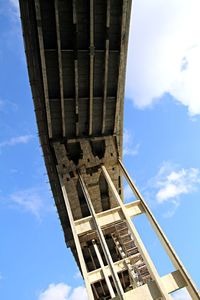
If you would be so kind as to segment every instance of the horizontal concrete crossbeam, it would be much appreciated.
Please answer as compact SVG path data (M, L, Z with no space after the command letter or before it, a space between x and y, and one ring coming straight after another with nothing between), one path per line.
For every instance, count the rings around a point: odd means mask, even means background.
M100 226L104 226L109 224L113 222L119 221L123 219L123 215L121 211L121 207L120 206L101 212L97 214L96 215L99 221ZM88 231L96 229L95 228L92 220L92 216L88 216L90 217L83 218L75 221L76 231L78 235L85 233ZM144 211L140 203L140 201L135 201L125 205L127 212L127 213L129 217L133 217L143 213Z

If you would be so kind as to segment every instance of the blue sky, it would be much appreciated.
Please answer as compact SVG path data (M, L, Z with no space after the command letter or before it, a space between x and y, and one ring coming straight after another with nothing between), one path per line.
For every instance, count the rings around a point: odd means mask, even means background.
M198 259L200 251L200 242L197 231L200 227L199 211L200 185L200 141L199 137L200 127L200 91L198 83L200 64L199 50L200 24L197 15L199 5L197 0L171 0L163 4L162 0L134 1L129 49L125 105L124 144L124 162L178 254L196 283L200 287L200 277L198 267ZM0 83L0 237L0 298L7 300L16 297L21 300L77 300L80 296L86 300L84 287L71 253L65 246L63 235L50 190L39 144L23 46L17 4L14 0L0 0L0 7ZM135 222L160 273L165 274L173 269L168 262L149 226L143 217L138 217ZM188 298L182 292L173 296L177 300L184 300ZM126 202L133 199L125 183Z

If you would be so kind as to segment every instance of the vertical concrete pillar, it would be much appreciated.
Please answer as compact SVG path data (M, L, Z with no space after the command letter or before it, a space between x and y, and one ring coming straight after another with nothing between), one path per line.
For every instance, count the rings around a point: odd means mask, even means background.
M109 278L106 272L105 268L100 252L98 248L98 246L95 241L96 240L91 241L93 242L94 249L96 254L101 268L106 282L108 288L112 299L113 298L115 297L115 293L114 292Z
M122 300L124 299L124 292L119 278L117 273L115 269L114 263L113 263L111 255L101 228L99 224L98 219L96 215L95 211L93 207L92 202L85 183L81 175L82 174L79 174L79 178L81 186L87 202L92 218L96 231L98 235L101 246L103 250L106 260L110 269L112 276L118 295L118 297Z
M94 300L94 298L91 286L88 279L87 269L85 263L80 243L78 236L76 232L76 228L74 222L73 216L69 202L69 200L67 194L66 189L61 176L59 174L59 179L61 187L64 200L70 223L74 240L81 268L84 279L89 300Z

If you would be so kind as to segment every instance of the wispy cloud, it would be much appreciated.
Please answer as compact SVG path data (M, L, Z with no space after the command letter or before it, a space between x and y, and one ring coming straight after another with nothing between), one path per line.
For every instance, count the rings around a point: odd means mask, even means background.
M17 107L16 103L15 103L11 101L0 98L0 112L8 112L10 113L11 108L12 110L16 110L17 108Z
M2 99L0 99L0 111L3 111L4 107L4 103Z
M175 300L191 300L191 298L186 289L182 289L180 290L176 291L178 292L173 293L172 298Z
M40 195L37 190L33 189L29 189L27 190L19 191L14 193L10 195L10 200L18 206L22 208L24 210L30 212L36 216L37 217L41 216L40 215L41 210L43 207L43 201Z
M132 99L135 105L139 108L144 108L153 104L159 100L166 93L170 93L174 99L187 107L190 115L200 115L200 90L199 86L200 68L200 17L199 19L200 3L198 0L172 0L166 1L154 0L148 1L144 0L134 1L134 8L132 11L132 18L127 69L127 79L126 92L128 97Z
M134 145L133 141L133 137L130 131L126 129L124 130L123 139L123 155L127 155L134 156L138 154L140 145L138 144Z
M22 136L13 137L9 139L5 140L1 142L0 143L0 149L4 148L5 147L14 146L20 144L26 144L31 141L34 137L33 135L20 135Z
M53 283L49 285L47 289L42 292L41 293L38 298L38 300L80 300L78 299L84 300L88 300L88 299L85 287L81 286L74 288L73 288L68 285L64 283L60 283L56 284Z
M9 0L10 4L16 9L18 10L19 8L19 0Z
M15 0L9 0L5 1L0 1L2 2L0 6L0 16L4 16L3 17L6 21L6 27L2 31L0 35L1 41L0 57L2 60L2 62L11 55L14 57L20 58L20 60L18 60L18 63L25 63L25 58L24 51L22 34L21 29L20 14L19 5L19 1Z
M82 279L82 276L80 271L78 269L77 271L73 277L75 279Z
M19 0L10 0L8 1L10 5L11 14L12 13L14 17L19 17L19 13L20 15L19 10Z
M19 25L20 18L19 1L17 0L8 0L6 1L0 1L2 2L0 8L0 14L9 18L9 20L16 23L16 21Z
M165 217L171 217L175 212L175 211L181 202L181 196L197 191L200 181L200 170L196 168L181 168L180 166L173 164L169 162L164 162L161 166L156 176L152 178L149 182L149 186L153 187L155 194L155 199L158 204L171 203L173 208L165 213Z
M41 217L45 214L49 212L54 211L53 202L51 195L47 190L47 187L33 187L35 188L30 188L17 191L12 193L7 196L1 196L2 201L0 202L3 204L13 209L13 208L19 211L29 213L33 215L39 220L41 220Z
M183 168L176 171L172 171L168 174L165 174L165 170L163 166L161 171L160 169L159 176L161 178L158 178L157 185L159 189L156 195L156 199L158 203L162 203L171 199L177 198L178 197L183 194L187 194L192 192L196 190L198 182L199 184L200 182L200 173L199 169L193 168L185 169Z

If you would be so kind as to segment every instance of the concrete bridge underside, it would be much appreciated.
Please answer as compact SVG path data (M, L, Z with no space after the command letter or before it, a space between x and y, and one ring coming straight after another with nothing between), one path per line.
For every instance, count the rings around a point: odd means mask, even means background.
M124 93L127 47L131 7L131 0L20 0L21 17L30 83L32 91L40 140L51 186L67 245L72 251L83 276L90 299L171 299L170 293L185 286L194 299L200 299L195 287L184 268L121 162L122 153ZM165 248L175 267L176 271L160 278L130 218L142 213L145 213ZM123 202L123 175L125 176L137 200L125 206Z

